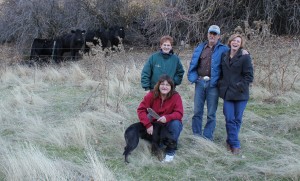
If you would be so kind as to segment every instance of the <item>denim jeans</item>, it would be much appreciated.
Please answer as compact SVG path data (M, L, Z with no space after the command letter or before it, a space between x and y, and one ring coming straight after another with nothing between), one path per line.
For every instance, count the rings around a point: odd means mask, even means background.
M166 126L168 130L171 134L173 138L176 142L177 143L178 143L178 139L183 128L183 127L182 123L178 120L173 120L171 121L167 123L166 122ZM175 149L169 148L167 146L166 150L166 154L169 155L175 155Z
M228 101L224 100L223 111L225 118L226 123L227 139L227 143L233 148L240 148L240 142L238 137L242 122L243 113L246 107L248 101L247 100L243 101Z
M216 125L216 114L218 103L218 88L216 87L210 87L210 81L201 80L197 80L197 81L195 85L194 108L194 114L192 118L192 130L194 135L198 136L202 136L210 140L213 140L213 135ZM203 135L202 132L202 123L204 110L205 100L207 104L207 121L203 130Z

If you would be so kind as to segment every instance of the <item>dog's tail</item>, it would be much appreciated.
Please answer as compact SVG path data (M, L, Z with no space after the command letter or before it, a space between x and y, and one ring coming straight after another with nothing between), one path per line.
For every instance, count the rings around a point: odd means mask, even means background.
M130 148L129 150L127 146L125 146L123 154L125 157L125 163L129 163L128 158L129 153L130 155Z

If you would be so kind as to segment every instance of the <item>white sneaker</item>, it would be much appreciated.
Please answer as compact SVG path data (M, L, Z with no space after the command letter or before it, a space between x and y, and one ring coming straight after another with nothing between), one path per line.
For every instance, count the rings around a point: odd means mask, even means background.
M164 163L168 162L172 162L174 158L174 155L170 156L172 155L167 155L166 153L166 155L162 162Z

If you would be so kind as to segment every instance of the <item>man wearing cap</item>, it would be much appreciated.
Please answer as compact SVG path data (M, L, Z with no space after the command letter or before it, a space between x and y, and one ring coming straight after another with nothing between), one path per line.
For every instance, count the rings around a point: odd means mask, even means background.
M195 48L190 64L188 72L188 79L191 83L195 83L194 108L194 114L192 118L192 130L194 135L203 137L212 141L213 139L213 135L216 125L216 114L218 103L218 93L217 82L219 78L220 72L221 55L229 50L229 47L223 45L220 41L220 30L219 26L215 25L211 25L208 30L208 41L201 43ZM203 117L205 100L207 105L207 120L202 133L202 123Z

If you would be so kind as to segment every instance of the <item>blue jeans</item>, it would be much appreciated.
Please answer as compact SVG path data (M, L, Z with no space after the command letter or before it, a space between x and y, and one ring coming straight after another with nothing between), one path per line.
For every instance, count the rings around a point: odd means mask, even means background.
M224 100L223 111L225 118L226 124L227 138L226 142L233 148L240 148L240 142L238 137L242 122L243 113L246 107L248 101L247 100L243 101L228 101Z
M195 85L194 108L194 114L192 118L192 130L194 135L198 136L202 136L210 140L213 140L213 135L216 125L216 114L218 103L218 88L216 87L210 87L210 81L201 80L197 80L197 81ZM204 108L205 100L207 104L207 121L203 130L203 135L202 132L202 122L203 118Z
M172 136L172 137L176 142L177 143L178 143L178 139L183 128L183 127L182 123L178 120L173 120L171 121L167 123L166 122L166 126L168 130ZM166 150L166 154L171 155L175 155L175 149L169 148L167 146Z

